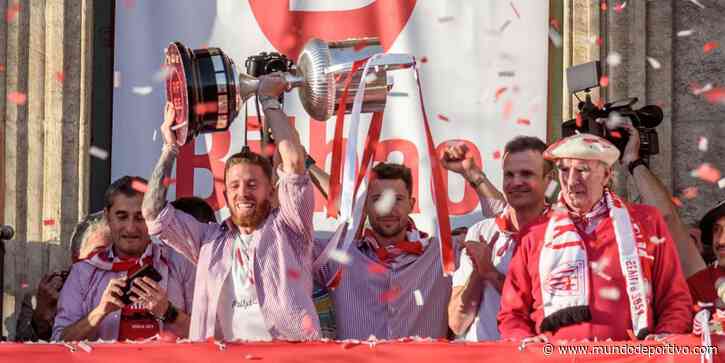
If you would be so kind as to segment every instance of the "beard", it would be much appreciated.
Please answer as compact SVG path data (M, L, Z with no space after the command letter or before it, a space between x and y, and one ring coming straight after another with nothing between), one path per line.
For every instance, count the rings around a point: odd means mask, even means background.
M264 200L255 207L253 214L241 216L232 214L232 220L237 226L251 228L255 228L261 224L267 217L271 209L271 205L269 200Z
M408 223L398 223L398 225L392 228L385 228L379 223L373 222L375 221L370 220L370 225L374 232L380 236L386 238L394 237L404 230L408 227Z

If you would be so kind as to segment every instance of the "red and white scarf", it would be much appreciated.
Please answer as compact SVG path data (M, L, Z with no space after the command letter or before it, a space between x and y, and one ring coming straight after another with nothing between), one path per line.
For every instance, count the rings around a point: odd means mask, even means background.
M368 245L383 263L389 263L393 261L398 257L404 254L415 255L422 255L430 240L429 236L425 233L417 229L413 221L411 219L406 230L405 239L383 247L377 240L372 230L366 229L363 234L363 239L361 242Z
M558 203L547 226L544 243L539 260L539 270L545 318L541 324L541 331L556 331L561 327L592 320L588 304L590 294L589 267L585 244L566 207L560 194ZM616 195L605 189L604 197L608 211L608 217L612 222L619 253L622 273L625 278L633 329L639 339L643 339L648 333L648 307L643 273L634 232L629 214L623 203Z
M121 259L113 255L113 246L98 251L83 260L89 263L95 267L102 270L118 272L125 271L129 273L129 274L141 267L153 263L153 248L150 242L141 258Z

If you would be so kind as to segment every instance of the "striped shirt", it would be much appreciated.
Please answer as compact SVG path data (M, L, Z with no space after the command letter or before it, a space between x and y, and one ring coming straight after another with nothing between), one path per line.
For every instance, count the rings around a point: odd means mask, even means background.
M371 335L379 339L393 339L412 336L443 338L447 337L448 325L447 307L451 291L451 278L443 276L439 244L436 239L430 239L421 255L403 254L397 257L389 264L383 264L369 245L363 241L355 241L348 252L351 261L347 266L331 260L322 266L316 277L326 283L335 277L335 272L342 268L339 284L331 293L335 308L337 339L368 339ZM318 242L315 247L316 256L324 249L324 243Z
M319 322L312 299L311 251L312 245L312 220L314 208L313 190L308 174L298 175L277 170L280 177L278 189L279 207L272 210L262 226L253 232L251 241L253 273L258 299L268 332L275 339L303 340L320 338ZM153 222L147 222L150 235L155 235L197 265L196 285L191 319L190 340L203 340L214 336L218 303L223 284L232 267L232 245L239 232L237 227L228 219L221 224L203 224L168 204Z

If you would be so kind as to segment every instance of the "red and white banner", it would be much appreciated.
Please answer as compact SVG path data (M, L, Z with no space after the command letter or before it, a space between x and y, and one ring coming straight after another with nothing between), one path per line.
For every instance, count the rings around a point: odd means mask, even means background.
M164 97L163 74L160 70L165 45L177 39L192 48L220 47L243 68L245 58L263 51L278 51L295 60L306 40L313 37L329 40L378 36L387 52L412 54L418 59L426 106L436 147L439 151L449 142L465 142L474 152L495 184L501 185L500 155L505 142L518 134L546 137L548 76L548 1L534 0L490 1L392 0L137 0L116 2L114 119L112 153L112 179L125 175L149 176L161 149L161 135L156 131L162 120ZM430 190L431 171L414 75L409 71L392 72L395 83L387 103L380 142L374 160L403 162L413 170L414 197L419 201L414 210L416 223L423 231L434 232L435 211ZM175 171L177 184L170 189L169 197L195 195L206 199L223 218L227 216L223 195L223 167L226 157L242 149L243 118L239 117L228 131L204 135L182 149ZM285 108L312 157L329 172L330 168L334 122L314 121L304 111L295 91L286 95ZM453 227L471 224L478 219L478 200L474 191L460 176L444 175ZM336 221L326 218L324 201L318 193L314 223L319 231L333 231ZM259 145L257 132L251 132L249 140L253 149ZM362 129L367 129L371 115L364 115ZM357 146L360 154L364 145L362 137ZM254 106L248 112L254 117Z

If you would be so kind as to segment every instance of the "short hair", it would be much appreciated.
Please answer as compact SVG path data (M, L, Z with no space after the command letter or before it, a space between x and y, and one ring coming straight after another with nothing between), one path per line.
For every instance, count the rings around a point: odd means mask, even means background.
M128 197L142 196L144 194L142 190L138 190L139 185L147 186L147 180L138 176L124 176L111 183L106 190L104 196L104 209L110 209L114 199L119 193ZM133 184L137 184L135 189Z
M227 174L229 169L235 165L244 164L249 164L256 165L262 168L263 172L268 177L271 182L272 178L272 164L268 158L252 151L245 147L242 151L234 154L227 159L225 163L224 176L224 182L226 183Z
M106 222L104 218L105 214L103 210L97 212L91 213L83 217L76 226L73 232L72 231L70 246L72 256L77 256L80 252L83 245L90 235L97 230L106 226Z
M529 136L517 136L505 144L504 151L505 154L509 154L527 151L534 151L543 155L544 152L547 148L547 144L537 137ZM554 165L550 160L544 159L544 175L548 174L553 169Z
M183 197L171 202L172 206L177 209L194 217L198 221L202 223L216 223L217 221L212 207L204 200L200 198L191 196L193 197Z
M390 163L378 163L372 170L373 176L378 179L382 179L389 180L399 179L403 181L410 196L412 193L412 174L410 168L400 164Z

